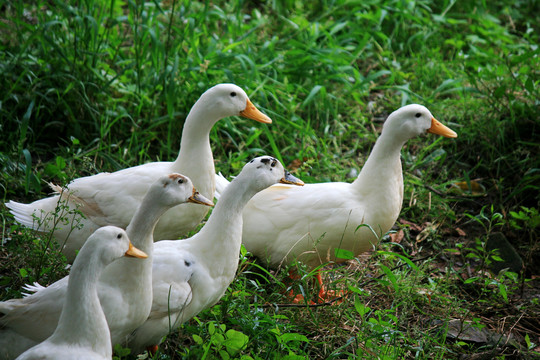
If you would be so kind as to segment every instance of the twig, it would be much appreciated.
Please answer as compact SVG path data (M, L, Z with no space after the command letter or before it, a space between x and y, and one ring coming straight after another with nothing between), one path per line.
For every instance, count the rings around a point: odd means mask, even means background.
M469 197L464 196L450 195L434 188L430 185L424 184L424 187L442 197L448 198L449 199L460 200L464 200L468 201L473 202L476 204L481 205L480 203L473 199Z
M504 344L504 346L506 346L510 340L510 336L512 335L512 332L515 327L520 321L525 314L523 313L521 313L521 314L517 320L514 323L508 331L509 337L508 335Z

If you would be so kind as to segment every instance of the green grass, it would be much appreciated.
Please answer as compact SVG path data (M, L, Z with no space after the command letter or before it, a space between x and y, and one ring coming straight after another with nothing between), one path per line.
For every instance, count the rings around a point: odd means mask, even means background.
M206 310L167 338L157 358L312 359L381 358L455 359L481 353L487 358L510 359L540 358L538 237L540 192L539 127L539 4L534 1L451 1L343 0L311 2L285 0L268 2L116 1L89 0L79 3L39 0L34 2L4 1L0 3L0 131L1 200L31 201L47 194L46 180L64 184L73 178L176 157L184 118L201 93L218 82L233 82L244 88L254 103L275 121L268 127L235 117L220 121L210 133L217 170L227 175L236 175L245 162L256 155L273 154L306 182L351 181L350 172L361 169L388 113L407 103L421 103L460 135L456 140L425 137L410 140L402 151L405 185L403 209L393 237L385 237L376 251L324 272L337 288L348 288L353 294L338 305L313 307L285 307L281 291L289 286L308 295L314 287L312 277L300 264L301 281L286 284L286 268L274 274L262 268L248 256L243 257L238 276L218 305ZM19 296L22 284L35 280L47 285L67 273L48 240L16 225L5 207L0 210L2 225L0 299ZM492 274L489 265L498 258L485 246L489 235L496 232L504 233L524 261L523 271ZM472 323L474 328L513 337L496 342L478 342L452 335L451 319ZM451 186L456 182L481 186L476 193Z

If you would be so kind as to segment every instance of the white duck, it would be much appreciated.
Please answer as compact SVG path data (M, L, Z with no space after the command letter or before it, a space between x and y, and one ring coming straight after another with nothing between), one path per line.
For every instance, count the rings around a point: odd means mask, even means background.
M152 310L146 322L134 332L128 345L135 354L149 347L159 344L165 335L206 308L216 304L234 278L237 268L242 236L242 210L244 206L253 195L273 184L280 182L303 185L301 181L286 172L280 162L269 156L263 156L254 159L245 165L241 172L230 184L222 195L207 222L199 233L188 239L180 241L161 241L154 244L153 282L153 301Z
M184 202L193 202L212 206L210 201L196 192L189 178L175 173L160 178L151 186L126 231L135 246L148 254L148 259L141 261L126 258L121 259L106 267L99 280L98 287L99 297L110 328L112 344L123 344L130 333L147 319L152 303L152 286L153 230L160 216L171 207ZM56 327L66 296L68 276L45 288L38 286L30 286L26 289L36 293L24 298L0 302L0 352L7 353L6 359L12 359L25 350L50 336Z
M400 154L401 148L409 139L427 132L453 138L458 137L456 133L437 121L426 107L414 104L405 106L393 112L384 123L382 132L360 174L353 183L336 182L307 184L303 187L299 187L277 184L259 193L250 200L243 211L244 226L242 239L246 249L275 268L284 263L289 263L296 259L313 268L328 261L345 261L334 256L337 248L350 251L356 255L372 248L377 242L393 225L397 219L402 206L403 192L403 181ZM217 189L215 197L219 198L219 193L226 185L226 179L216 179ZM318 272L317 276L322 289L322 281ZM324 296L324 289L319 295Z
M59 321L55 331L49 338L21 354L17 360L35 360L108 359L112 359L112 349L108 325L100 303L97 290L98 279L105 267L116 259L126 256L145 259L147 255L133 246L124 230L113 226L107 226L96 230L85 243L71 269L65 301Z
M265 123L271 123L271 119L262 113L253 105L244 91L234 84L219 84L206 91L195 104L187 117L182 134L179 154L175 162L157 162L149 163L111 173L103 173L73 180L64 190L57 186L51 185L57 195L26 204L10 201L6 204L19 223L37 230L48 231L55 227L54 235L58 242L64 245L63 251L70 262L89 235L99 227L107 225L113 225L126 228L150 185L161 176L173 173L180 173L190 178L202 195L209 199L213 199L215 187L214 180L215 171L209 136L212 127L220 119L230 116L241 116ZM186 204L171 209L161 217L154 233L155 241L166 239L176 239L195 228L204 218L208 210L205 206ZM59 206L59 199L66 200L69 210ZM85 214L85 219L72 210L76 209ZM43 219L36 222L35 217Z

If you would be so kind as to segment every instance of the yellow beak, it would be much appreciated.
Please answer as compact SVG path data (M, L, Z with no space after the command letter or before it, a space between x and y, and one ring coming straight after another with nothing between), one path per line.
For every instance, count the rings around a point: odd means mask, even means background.
M131 257L144 259L148 257L148 255L144 252L133 246L131 242L129 243L129 247L124 256Z
M249 99L248 99L246 103L246 108L242 111L240 113L241 116L258 121L259 122L268 124L272 123L272 120L266 115L261 112L253 105Z
M450 138L457 138L457 133L452 130L444 125L434 118L432 116L432 120L431 127L426 131L429 133L435 134Z

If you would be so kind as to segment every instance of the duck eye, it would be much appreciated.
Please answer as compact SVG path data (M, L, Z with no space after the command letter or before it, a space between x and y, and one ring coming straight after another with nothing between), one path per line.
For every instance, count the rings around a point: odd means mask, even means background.
M179 183L177 184L183 184L184 182L184 180L180 178L179 178L177 182Z
M120 233L118 234L117 235L117 239L121 239L122 238L122 234Z
M230 95L232 97L234 97L238 94L235 92L231 92Z
M421 117L421 113L416 113L415 116L417 118Z

